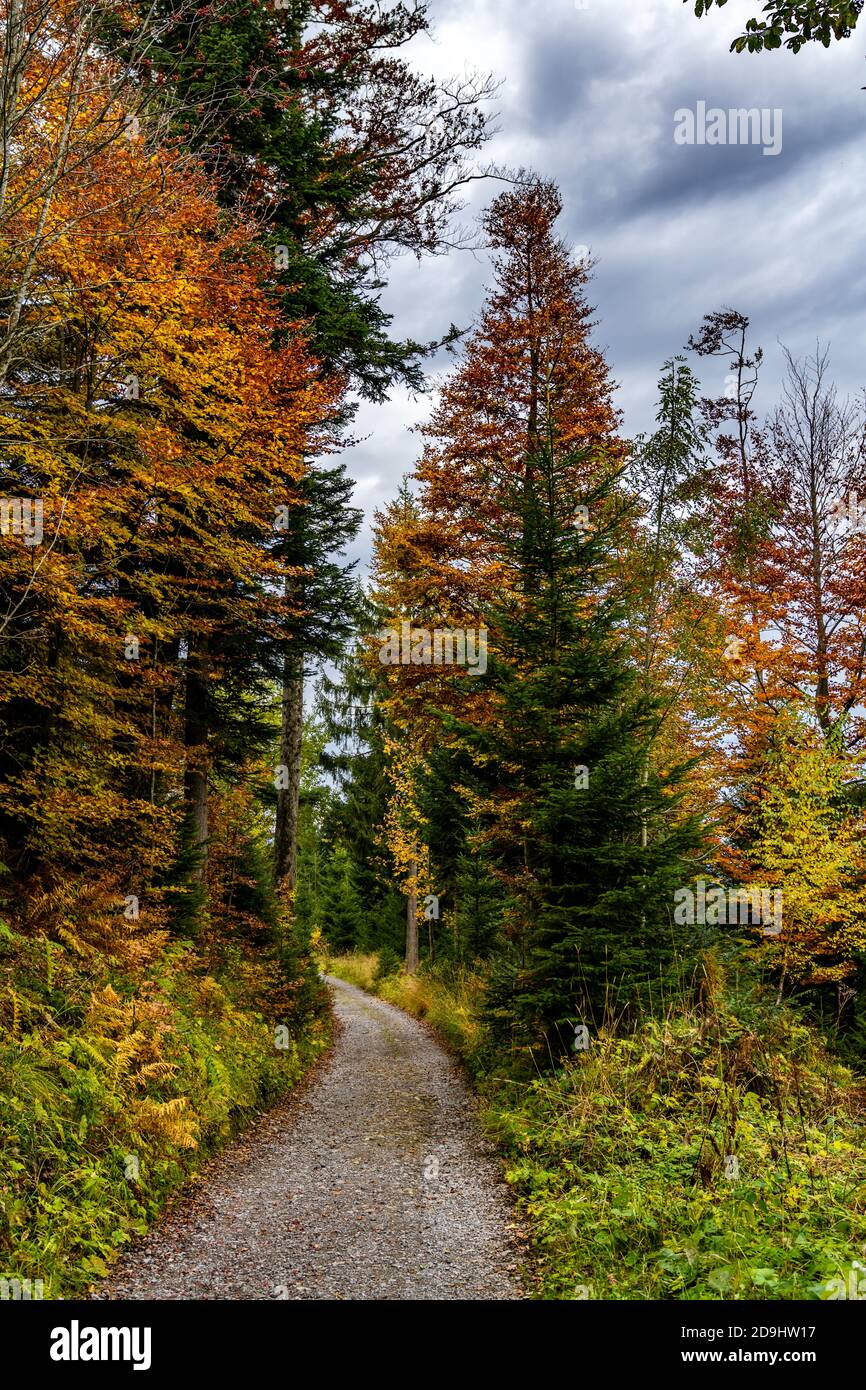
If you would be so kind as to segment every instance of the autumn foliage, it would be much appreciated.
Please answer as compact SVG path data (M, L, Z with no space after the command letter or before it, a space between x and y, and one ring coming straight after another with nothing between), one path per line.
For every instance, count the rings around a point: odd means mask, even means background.
M145 8L109 0L3 0L0 100L0 853L0 1190L0 1252L52 1253L51 1221L64 1210L58 1260L79 1290L185 1174L192 1154L287 1088L323 1042L324 992L311 946L356 947L409 976L405 998L425 995L415 973L446 962L473 1000L472 1037L532 1067L561 1064L583 1029L634 1029L659 1016L684 998L694 1050L722 957L767 982L777 1010L793 995L856 1052L866 1021L866 794L866 524L859 496L866 444L863 404L838 398L824 350L788 366L777 407L761 405L763 357L740 310L716 309L662 367L653 430L628 441L590 300L591 260L565 242L559 189L531 171L502 171L479 228L491 278L474 324L423 343L395 339L381 297L388 260L475 244L453 224L486 134L490 79L428 80L400 52L430 27L425 6L333 0ZM383 401L394 384L425 387L425 357L444 344L456 355L420 425L416 463L375 519L371 580L364 594L344 553L361 525L339 453L359 400ZM675 894L702 877L735 894L781 893L781 931L752 916L725 924L674 920ZM440 661L423 641L391 660L382 630L461 633L463 657ZM50 1112L52 1173L81 1199L69 1211L41 1182L45 1156L33 1135ZM152 1165L142 1193L120 1187L119 1164L133 1149ZM309 676L336 662L306 713ZM724 394L704 395L701 380L725 372ZM291 1034L286 1058L275 1057L274 1027ZM30 1206L16 1194L27 1178L39 1192ZM88 1184L101 1195L87 1230ZM484 663L464 660L469 632Z

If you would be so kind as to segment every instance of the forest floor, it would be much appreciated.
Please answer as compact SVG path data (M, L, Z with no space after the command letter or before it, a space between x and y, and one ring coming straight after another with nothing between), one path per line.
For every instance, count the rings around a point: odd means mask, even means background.
M514 1219L499 1179L498 1166L480 1132L476 1101L456 1065L423 1025L394 1007L330 976L339 1028L333 1050L290 1106L273 1112L214 1161L201 1182L136 1247L125 1254L93 1295L98 1299L206 1300L210 1299L505 1300L521 1298Z

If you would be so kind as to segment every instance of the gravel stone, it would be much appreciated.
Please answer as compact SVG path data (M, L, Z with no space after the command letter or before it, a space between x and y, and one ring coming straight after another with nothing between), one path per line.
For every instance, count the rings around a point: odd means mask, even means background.
M335 1046L292 1105L271 1113L209 1166L201 1182L139 1244L124 1254L92 1296L97 1299L138 1300L510 1300L524 1297L518 1276L519 1238L495 1162L479 1131L476 1101L456 1065L423 1025L393 1006L329 976L339 1026Z

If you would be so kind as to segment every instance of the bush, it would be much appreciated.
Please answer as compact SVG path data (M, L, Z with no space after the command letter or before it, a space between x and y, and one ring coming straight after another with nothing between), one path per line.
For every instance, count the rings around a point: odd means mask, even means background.
M764 995L749 1008L761 1020L757 1031L720 998L644 1021L632 1035L602 1032L560 1070L526 1085L501 1084L490 1093L489 1122L508 1155L507 1177L531 1223L538 1260L539 1295L546 1298L661 1299L801 1299L830 1297L833 1279L843 1278L866 1253L866 1155L862 1125L864 1092L851 1073L827 1055L815 1033Z

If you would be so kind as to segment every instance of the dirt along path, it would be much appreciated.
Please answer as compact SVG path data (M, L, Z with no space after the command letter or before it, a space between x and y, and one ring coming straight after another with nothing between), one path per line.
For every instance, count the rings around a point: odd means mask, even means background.
M199 1186L115 1265L109 1278L93 1294L98 1299L207 1300L211 1299L506 1300L521 1298L511 1216L495 1164L480 1135L474 1098L454 1062L421 1024L397 1009L337 979L329 978L341 1027L334 1048L294 1107L271 1114L213 1163Z

